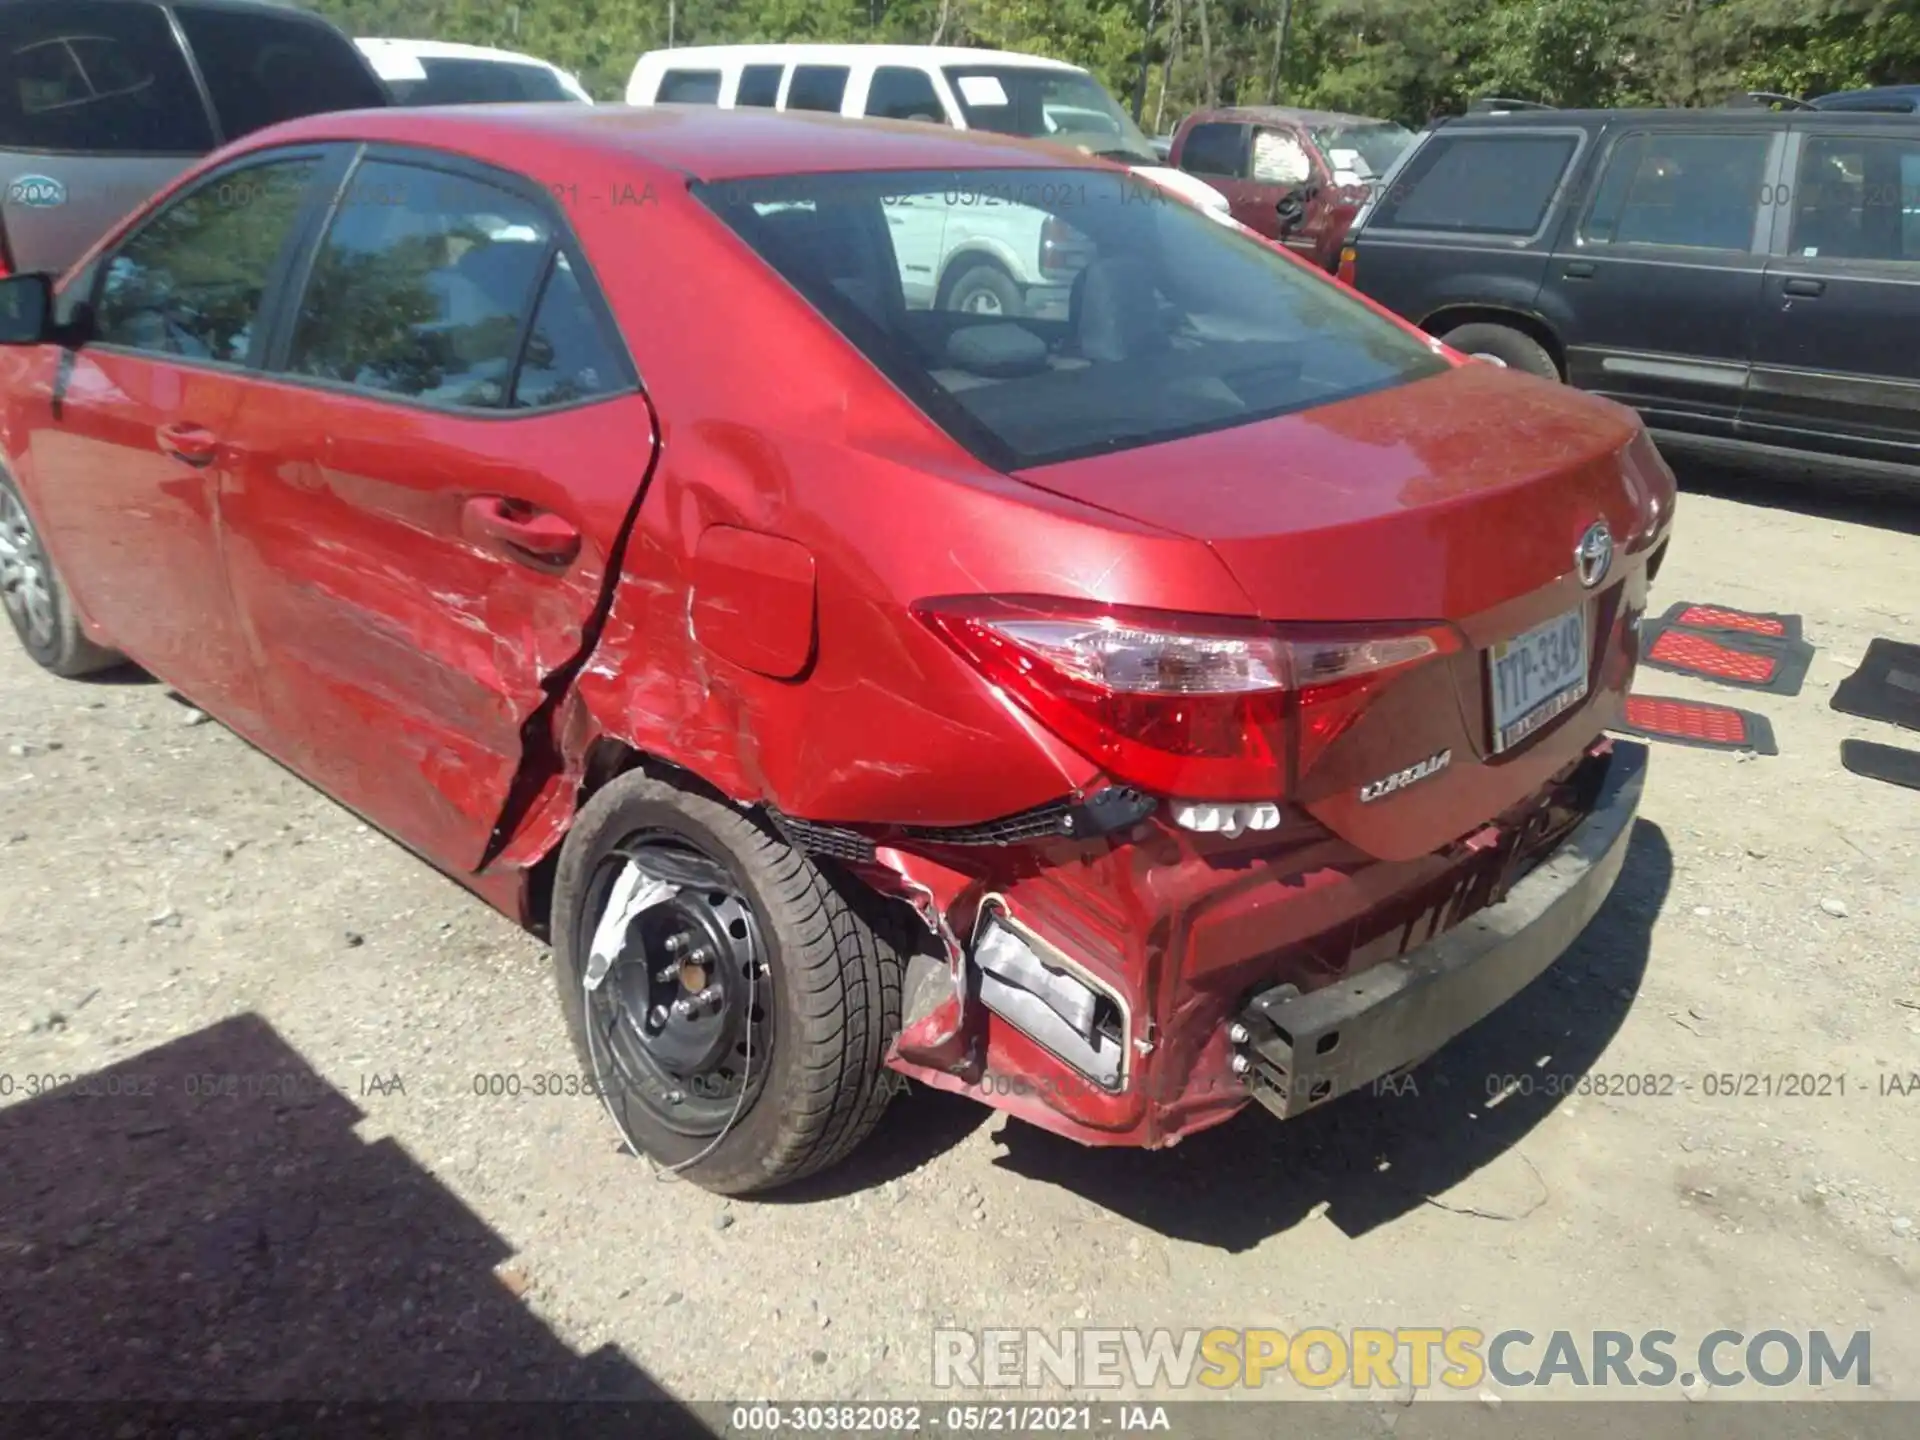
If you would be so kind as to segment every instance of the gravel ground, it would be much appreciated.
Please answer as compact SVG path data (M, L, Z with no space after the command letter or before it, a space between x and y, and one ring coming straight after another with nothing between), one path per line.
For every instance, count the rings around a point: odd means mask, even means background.
M1576 949L1543 980L1416 1074L1404 1094L1352 1097L1285 1127L1256 1112L1164 1154L1088 1151L941 1094L908 1093L852 1166L780 1200L723 1202L624 1155L595 1100L531 1094L540 1077L573 1074L542 947L143 676L63 683L0 650L0 1396L434 1397L669 1392L684 1399L928 1397L934 1326L1428 1326L1676 1332L1685 1348L1715 1329L1872 1330L1872 1391L1920 1399L1920 1077L1920 939L1920 795L1844 774L1837 742L1899 733L1832 713L1826 701L1875 634L1920 639L1920 504L1706 478L1682 497L1679 537L1655 596L1802 612L1819 654L1800 696L1754 697L1647 671L1642 690L1744 703L1772 717L1783 753L1770 759L1660 747L1623 881ZM1707 1075L1845 1076L1845 1094L1708 1096ZM1672 1094L1550 1094L1554 1075L1674 1076ZM1535 1082L1490 1104L1489 1091L1516 1074Z

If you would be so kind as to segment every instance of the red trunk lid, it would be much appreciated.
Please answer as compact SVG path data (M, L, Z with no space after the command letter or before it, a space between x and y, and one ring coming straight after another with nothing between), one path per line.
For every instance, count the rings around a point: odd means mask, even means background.
M1634 417L1615 405L1494 367L1470 363L1437 377L1285 417L1023 473L1026 483L1206 542L1240 583L1255 614L1274 622L1447 622L1465 638L1463 649L1384 678L1361 714L1319 757L1292 798L1337 834L1383 859L1409 859L1464 836L1537 790L1618 715L1634 659L1626 625L1644 604L1647 487L1624 452L1640 430ZM1583 702L1503 753L1494 754L1486 649L1584 605L1588 614L1589 694ZM1609 526L1615 547L1611 565L1594 588L1581 584L1575 548L1598 520ZM1450 757L1431 774L1368 801L1361 789L1445 752Z

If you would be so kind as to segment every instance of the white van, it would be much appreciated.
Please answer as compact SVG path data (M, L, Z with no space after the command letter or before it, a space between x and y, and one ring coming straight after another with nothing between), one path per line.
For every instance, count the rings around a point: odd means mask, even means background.
M692 104L837 113L843 116L926 122L1050 141L1128 165L1135 173L1231 225L1228 197L1196 177L1165 165L1144 133L1089 72L1064 62L1024 54L959 47L801 43L700 46L647 52L635 66L625 95L629 105ZM896 238L922 254L909 271L931 276L927 296L909 295L909 302L981 314L1045 314L1062 305L1073 267L1067 226L1045 224L1039 210L1021 207L975 212L963 230L931 206L925 216L908 207L890 213L890 223L909 232ZM938 241L917 232L940 226Z
M359 38L355 42L394 97L395 103L406 107L456 104L562 102L593 104L590 94L575 76L546 61L520 53L486 47L445 42L384 38Z

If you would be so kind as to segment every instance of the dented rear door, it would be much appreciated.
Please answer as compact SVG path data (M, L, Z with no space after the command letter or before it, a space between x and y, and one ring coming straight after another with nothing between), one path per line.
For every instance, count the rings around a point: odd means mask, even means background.
M238 454L222 501L228 574L272 730L264 742L314 783L446 869L478 869L523 768L540 763L543 705L584 651L609 591L609 570L651 464L655 430L617 333L560 216L540 196L463 171L417 169L388 160L363 163L347 183L298 304L290 306L270 377L256 385L235 428Z

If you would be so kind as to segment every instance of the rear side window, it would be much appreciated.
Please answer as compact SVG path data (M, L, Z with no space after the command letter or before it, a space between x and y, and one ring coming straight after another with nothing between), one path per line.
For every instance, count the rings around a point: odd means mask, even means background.
M179 6L175 12L197 60L225 138L231 140L274 123L323 112L389 105L387 92L350 42L325 26L260 12Z
M1561 178L1578 147L1578 137L1564 134L1456 133L1436 133L1410 158L1398 180L1381 200L1366 228L1445 231L1531 237L1541 228Z
M1762 134L1643 133L1626 135L1615 145L1580 230L1580 238L1587 244L1644 244L1743 251L1751 248L1772 137Z
M1431 346L1274 250L1146 183L1110 170L1044 169L799 175L701 185L695 192L909 398L987 464L1006 470L1119 451L1314 407L1443 372L1449 367ZM1036 270L1048 281L990 309L914 305L915 262L967 250L975 239L1033 246Z
M868 117L945 122L945 112L930 75L921 69L903 66L884 66L877 69L870 85L864 112Z
M557 253L529 334L510 403L516 408L543 408L576 403L627 388L626 364L609 348L604 332L584 294L579 280L565 252Z
M1803 258L1920 262L1920 135L1852 136L1808 135L1803 143L1799 177L1791 195L1794 213L1788 253Z
M1182 145L1180 168L1194 174L1229 178L1245 178L1248 169L1250 127L1238 124L1205 123L1193 126Z
M717 70L669 70L662 76L655 103L700 104L718 104L721 84L721 72Z
M0 5L0 149L108 154L202 154L214 147L214 135L185 60L162 11L153 5L79 0L28 0Z
M474 179L407 165L373 161L358 168L322 243L301 305L287 367L293 373L356 386L376 393L458 407L495 408L505 405L524 318L546 265L550 235L545 215L528 200Z
M785 66L764 64L743 66L736 94L735 106L759 108L772 108L776 106Z
M786 108L790 110L805 110L838 113L841 109L850 72L845 66L797 65L787 95Z
M546 67L524 63L473 59L428 57L420 61L424 79L393 82L389 86L397 103L412 106L531 102L577 102L579 98L564 86L558 76Z
M107 261L95 307L97 342L184 358L235 364L247 362L268 281L297 219L319 160L305 158L258 165L225 173L171 203L125 242Z

